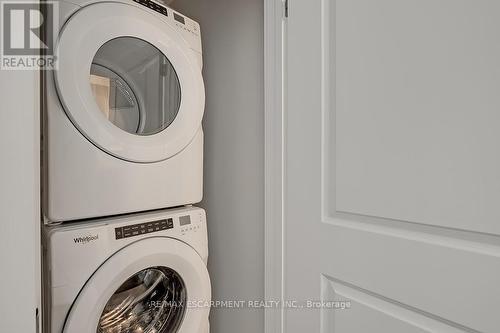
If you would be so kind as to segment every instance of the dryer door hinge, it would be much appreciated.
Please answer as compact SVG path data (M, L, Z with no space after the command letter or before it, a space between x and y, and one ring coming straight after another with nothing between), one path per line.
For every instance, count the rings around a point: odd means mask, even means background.
M283 4L283 14L284 18L288 18L289 14L289 6L288 1L290 0L282 0Z

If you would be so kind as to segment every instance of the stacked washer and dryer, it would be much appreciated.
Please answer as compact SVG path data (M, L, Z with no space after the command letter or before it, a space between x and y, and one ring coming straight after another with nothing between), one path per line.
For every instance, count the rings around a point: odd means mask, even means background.
M115 333L124 332L161 333L207 333L209 329L210 281L206 265L208 254L206 218L204 210L191 206L202 199L203 151L203 134L201 125L205 99L202 73L202 53L199 24L159 2L148 0L118 0L106 1L84 0L59 0L57 4L59 8L59 31L56 46L56 69L44 74L43 108L44 112L43 155L44 274L44 333Z

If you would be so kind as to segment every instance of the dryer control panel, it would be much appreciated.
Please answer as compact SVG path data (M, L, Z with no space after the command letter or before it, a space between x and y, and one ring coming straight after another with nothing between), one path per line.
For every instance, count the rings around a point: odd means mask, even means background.
M199 24L195 21L163 4L158 0L132 0L136 3L140 5L156 12L160 14L171 24L179 31L188 42L193 50L201 54L202 50L201 46L200 29Z
M168 16L168 13L167 8L153 1L149 0L132 0L137 3L138 3L166 16Z

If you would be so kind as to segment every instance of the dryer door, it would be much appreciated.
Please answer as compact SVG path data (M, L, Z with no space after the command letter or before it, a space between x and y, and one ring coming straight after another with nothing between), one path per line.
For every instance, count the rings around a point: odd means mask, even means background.
M189 45L167 18L134 4L103 2L84 7L71 17L62 29L57 47L57 61L54 76L58 94L67 115L76 128L90 141L100 149L118 158L133 162L147 163L165 160L183 150L194 137L200 127L204 109L204 89L201 69Z
M122 332L165 333L181 333L204 332L207 328L211 294L208 272L204 263L195 250L181 241L169 238L156 237L141 240L122 249L106 261L87 282L72 306L64 327L64 333L109 333Z

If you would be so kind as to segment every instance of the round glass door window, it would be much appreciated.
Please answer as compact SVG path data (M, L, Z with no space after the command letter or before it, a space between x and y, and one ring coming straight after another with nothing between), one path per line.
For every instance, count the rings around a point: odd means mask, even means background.
M160 132L167 128L174 120L178 113L181 100L181 91L179 79L174 68L164 54L151 44L140 39L131 37L120 37L109 41L100 47L93 60L89 78L93 95L100 110L106 118L116 126L129 133L139 135L152 135Z
M164 267L152 267L138 272L123 283L115 292L105 306L98 323L97 333L176 333L181 325L185 311L187 296L186 288L182 279L174 270Z

